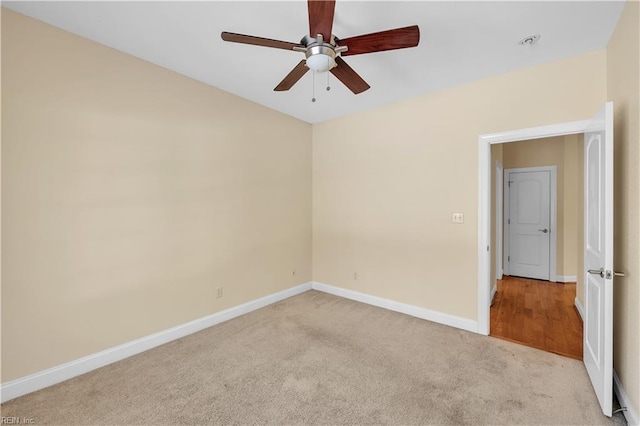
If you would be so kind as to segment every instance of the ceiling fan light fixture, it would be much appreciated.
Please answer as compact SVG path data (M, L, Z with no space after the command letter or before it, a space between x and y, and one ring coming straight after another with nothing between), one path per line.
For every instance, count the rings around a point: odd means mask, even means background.
M321 53L310 56L306 60L307 67L316 72L325 72L331 69L336 66L336 62L332 56Z
M307 67L315 72L325 72L330 70L336 66L336 60L335 62L336 53L332 46L324 44L322 45L313 45L307 48L305 55L306 57L306 63Z

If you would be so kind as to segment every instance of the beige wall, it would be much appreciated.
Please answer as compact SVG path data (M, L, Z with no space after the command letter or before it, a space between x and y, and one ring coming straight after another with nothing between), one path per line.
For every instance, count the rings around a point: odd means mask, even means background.
M640 3L636 1L628 1L607 49L607 91L608 99L614 102L615 173L614 177L615 191L615 224L614 265L617 270L624 271L628 277L614 280L614 367L633 404L636 413L640 413Z
M563 276L577 276L578 252L579 215L577 201L578 183L577 174L583 170L581 161L577 155L578 136L574 135L503 144L504 158L503 163L504 169L546 166L557 166L557 197L556 201L557 229L551 231L556 233L557 242L556 271L551 271L551 274Z
M577 276L578 270L578 259L583 256L583 247L578 244L578 235L583 233L583 205L578 203L578 194L583 192L583 186L578 186L579 180L579 176L584 172L583 159L578 148L583 142L583 137L576 135L564 136L564 162L563 167L564 191L562 200L564 225L563 228L563 264L562 269L557 270L559 275L570 276Z
M2 10L2 247L2 382L7 381L90 354L311 280L311 126L266 108L8 10ZM215 288L224 287L224 297L215 299Z
M313 260L314 280L474 320L477 316L478 156L478 135L507 130L589 118L604 104L606 97L606 55L603 50L572 58L490 78L315 125L313 129ZM451 223L451 212L465 212L465 223L461 225Z

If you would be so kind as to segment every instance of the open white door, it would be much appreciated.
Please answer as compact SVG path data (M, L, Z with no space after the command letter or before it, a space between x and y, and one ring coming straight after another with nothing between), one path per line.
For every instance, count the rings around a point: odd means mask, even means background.
M612 416L613 334L613 105L610 101L593 119L585 131L584 136L585 173L584 258L587 271L585 275L585 311L583 349L585 366L604 414L608 416Z

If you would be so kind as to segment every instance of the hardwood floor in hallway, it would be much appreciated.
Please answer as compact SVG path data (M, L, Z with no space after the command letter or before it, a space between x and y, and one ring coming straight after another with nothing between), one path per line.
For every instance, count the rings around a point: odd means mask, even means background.
M576 359L582 360L583 324L574 304L576 289L576 283L555 283L524 278L503 276L503 280L498 280L497 291L491 307L490 330L491 336L518 343Z

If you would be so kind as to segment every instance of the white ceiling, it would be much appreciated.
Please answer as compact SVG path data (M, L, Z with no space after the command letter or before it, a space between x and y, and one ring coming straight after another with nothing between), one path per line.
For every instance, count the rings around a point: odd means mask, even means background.
M304 56L296 52L224 42L219 38L222 30L294 42L298 42L308 31L306 1L287 1L133 2L102 2L88 1L66 2L2 2L3 6L35 18L311 123L315 123L486 77L605 48L624 6L624 1L591 1L481 2L446 1L337 1L333 33L341 38L416 24L421 28L421 42L416 48L345 57L346 61L372 86L370 90L355 96L331 75L331 92L325 91L327 74L315 75L317 102L312 103L312 73L308 73L287 93L272 90ZM521 46L517 43L529 34L541 34L541 40L534 46Z

